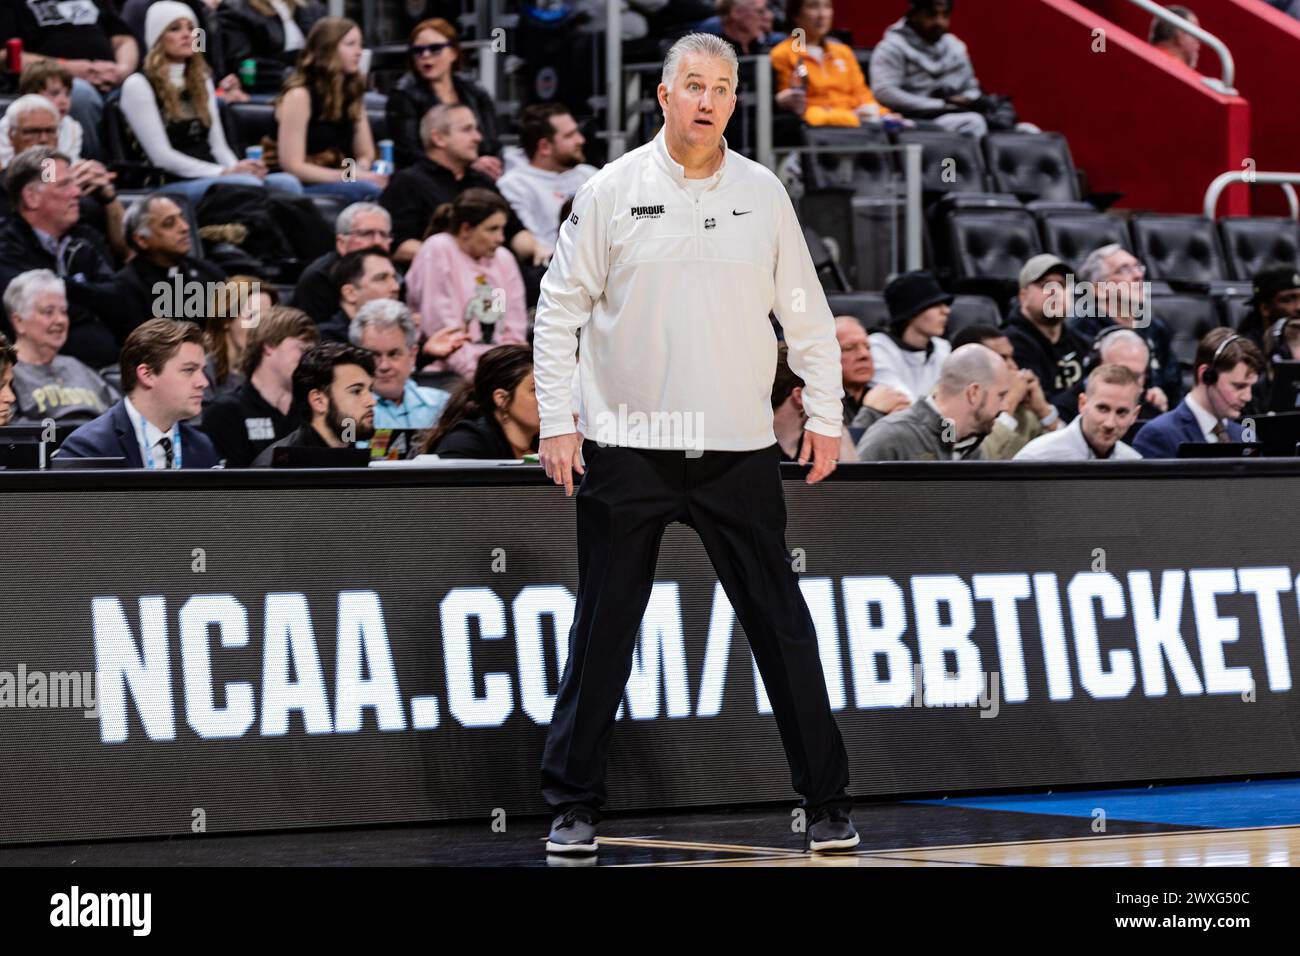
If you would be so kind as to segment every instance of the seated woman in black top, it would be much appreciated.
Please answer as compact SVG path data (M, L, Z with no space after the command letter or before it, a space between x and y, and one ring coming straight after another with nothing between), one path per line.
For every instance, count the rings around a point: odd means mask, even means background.
M534 382L532 349L521 345L503 345L489 350L480 358L474 380L463 383L446 406L438 422L418 451L422 454L434 453L443 458L497 460L518 459L537 450L540 422Z
M266 76L274 76L276 63L290 67L306 43L306 38L317 21L326 15L325 6L318 0L226 0L215 10L225 59L220 65L224 74L237 74L244 59L265 60L259 73Z
M474 112L482 138L478 157L470 166L495 180L502 174L501 148L495 105L489 94L469 77L455 75L453 70L459 56L456 29L445 20L435 17L421 22L411 30L408 52L410 67L390 92L386 106L387 127L394 142L394 158L397 169L409 166L425 153L419 135L419 122L434 105L463 103Z
M275 164L301 181L307 194L339 195L350 203L376 200L388 180L388 176L370 171L376 149L364 105L365 82L360 71L363 36L357 24L348 18L327 17L318 21L307 37L307 43L276 104L278 140L264 139L266 165Z

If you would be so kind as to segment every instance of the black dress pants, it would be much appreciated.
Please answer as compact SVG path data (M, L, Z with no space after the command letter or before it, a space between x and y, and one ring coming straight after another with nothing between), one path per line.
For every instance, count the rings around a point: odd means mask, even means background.
M785 543L786 512L779 469L780 446L745 452L706 451L694 459L683 452L604 446L583 442L585 470L576 498L579 586L569 651L545 745L542 769L542 794L555 812L578 803L597 810L606 800L605 771L615 716L629 678L639 629L652 589L660 545L666 525L679 520L697 531L748 639L769 698L792 773L792 785L809 809L849 805L847 755L829 705L814 627Z

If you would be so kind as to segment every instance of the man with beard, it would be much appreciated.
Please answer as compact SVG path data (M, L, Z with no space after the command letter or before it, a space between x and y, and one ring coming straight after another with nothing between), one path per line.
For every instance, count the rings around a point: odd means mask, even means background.
M857 447L858 458L863 461L976 460L983 458L979 443L992 429L1011 389L1012 375L1005 361L995 352L983 345L971 343L955 350L945 359L934 391L909 408L886 417L869 429Z
M1265 334L1279 319L1300 317L1300 272L1294 264L1270 264L1254 274L1252 286L1251 311L1241 319L1237 327L1238 333L1247 337L1259 348L1265 349Z
M281 447L344 448L373 437L375 399L372 389L375 368L373 356L366 350L340 343L326 342L311 349L303 355L293 374L293 393L295 409L305 424L265 449L252 463L253 468L271 467L275 449Z
M584 138L574 118L562 103L542 103L527 106L520 115L520 142L529 159L529 163L516 165L498 180L497 187L516 212L525 227L548 249L554 249L558 233L560 209L597 170L584 162Z
M1067 279L1072 270L1064 261L1050 254L1040 254L1029 259L1019 273L1020 291L1005 320L1004 331L1012 346L1015 361L1020 368L1032 371L1038 379L1049 402L1056 404L1059 396L1083 379L1083 361L1090 343L1068 327L1066 321L1070 311L1065 295Z

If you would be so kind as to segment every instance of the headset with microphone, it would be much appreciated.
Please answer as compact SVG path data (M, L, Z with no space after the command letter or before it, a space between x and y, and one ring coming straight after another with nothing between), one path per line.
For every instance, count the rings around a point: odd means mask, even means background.
M1206 386L1206 397L1212 406L1217 406L1218 404L1213 387L1219 379L1220 373L1215 367L1228 346L1235 341L1242 340L1243 336L1234 333L1226 336L1223 342L1218 346L1205 370L1201 375L1201 383ZM1219 412L1217 408L1213 407L1209 411L1215 416L1217 422L1221 422L1227 416Z
M1083 360L1082 379L1086 381L1091 372L1103 363L1102 358L1103 344L1106 339L1122 331L1129 331L1138 336L1146 347L1148 356L1144 388L1150 387L1154 379L1153 370L1153 351L1149 342L1139 333L1131 328L1117 324L1106 327L1097 334L1089 350Z
M1300 317L1291 316L1279 319L1272 325L1269 332L1270 352L1268 357L1271 362L1294 361L1293 357L1285 335L1288 325L1293 322L1300 322Z

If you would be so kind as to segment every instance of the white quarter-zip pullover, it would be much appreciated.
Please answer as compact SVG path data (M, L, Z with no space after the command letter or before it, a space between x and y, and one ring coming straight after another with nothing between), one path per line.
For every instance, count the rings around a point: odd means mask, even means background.
M670 157L661 131L654 140L608 164L578 190L541 288L534 330L535 376L543 439L573 432L573 389L577 331L582 329L577 429L585 438L612 445L658 449L748 451L774 445L771 400L778 343L768 315L774 312L784 329L791 369L804 380L803 402L810 431L833 438L841 435L843 394L839 348L832 316L788 195L777 177L764 167L728 149L717 173L705 180L686 180L683 167Z

